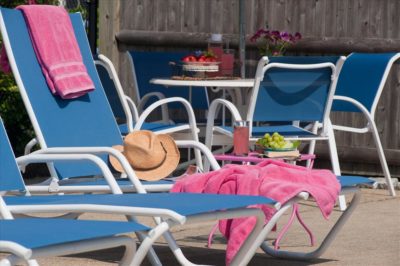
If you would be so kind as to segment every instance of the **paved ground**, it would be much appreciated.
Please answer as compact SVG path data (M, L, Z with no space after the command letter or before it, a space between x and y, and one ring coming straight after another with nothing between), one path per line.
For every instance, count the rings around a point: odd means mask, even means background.
M323 254L322 258L310 262L290 261L274 259L264 254L260 251L251 261L250 265L290 266L299 265L322 265L326 266L339 265L399 265L400 259L400 197L389 197L386 190L363 189L361 203L327 252ZM224 265L224 251L225 245L222 237L218 234L211 250L205 247L206 240L212 224L203 224L182 227L174 229L174 235L185 253L190 260L196 263L219 265ZM44 259L39 260L41 265L116 265L123 253L123 249L112 249L104 251L88 253L64 257ZM329 221L323 219L318 209L311 204L302 204L301 209L302 216L317 237L317 241L321 241L321 238L340 214L339 210L334 211ZM282 247L292 250L309 250L307 236L296 222L288 234L282 241ZM176 261L162 239L154 246L164 265L177 265ZM102 219L121 219L121 217L84 215L85 219L97 218ZM149 265L146 261L143 265Z

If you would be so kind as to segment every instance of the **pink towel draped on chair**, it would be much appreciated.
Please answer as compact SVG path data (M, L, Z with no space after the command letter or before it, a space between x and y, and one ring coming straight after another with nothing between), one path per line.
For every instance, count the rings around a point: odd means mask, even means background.
M23 12L37 57L47 82L52 93L58 95L64 99L71 99L79 97L95 89L94 85L88 74L85 66L83 63L82 58L68 13L64 8L55 6L43 5L23 5L18 7Z
M313 196L323 215L327 219L332 211L335 203L340 191L340 184L335 176L331 171L325 170L318 170L297 166L274 160L268 160L256 165L226 165L220 170L202 174L195 174L177 181L170 192L183 192L206 193L256 195L262 195L273 199L283 204L299 193L304 191L309 193ZM226 259L227 266L228 265L254 226L255 222L255 218L243 218L239 219L227 220L219 222L219 228L221 232L228 240ZM262 208L268 221L272 216L275 210L266 206L256 206Z

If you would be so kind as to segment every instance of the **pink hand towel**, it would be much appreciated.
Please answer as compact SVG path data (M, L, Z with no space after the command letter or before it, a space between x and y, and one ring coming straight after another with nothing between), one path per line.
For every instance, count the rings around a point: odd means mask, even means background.
M27 24L34 49L51 92L58 95L64 99L71 99L79 97L95 89L94 85L88 74L85 66L83 62L79 47L75 37L71 21L67 12L64 8L56 6L42 5L23 5L18 7L23 13Z
M171 192L217 193L222 194L253 195L259 195L268 197L278 201L283 204L302 191L309 192L315 199L324 217L328 218L332 210L340 190L340 185L336 177L331 171L325 170L312 170L304 167L292 165L282 162L274 160L267 160L257 165L226 165L220 170L202 174L195 174L178 181L171 190ZM242 218L238 219L220 221L219 225L219 229L224 236L228 239L226 258L226 264L229 265L231 261L254 226L255 222L255 218ZM274 209L266 206L251 206L261 208L266 216L266 222L270 219L274 213Z

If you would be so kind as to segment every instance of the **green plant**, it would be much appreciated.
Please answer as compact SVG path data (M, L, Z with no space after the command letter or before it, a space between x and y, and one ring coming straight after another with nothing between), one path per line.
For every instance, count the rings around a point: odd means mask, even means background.
M17 156L22 155L23 154L25 145L35 136L29 118L25 109L16 84L12 74L6 74L0 71L0 115L2 118L6 127L11 143ZM28 3L28 0L0 0L0 6L8 8L13 8L19 5ZM36 4L58 4L58 0L36 0ZM2 47L2 43L0 38L0 47Z
M0 114L5 124L12 145L17 156L22 155L24 150L24 146L32 139L34 135L32 127L19 93L13 77L12 75L7 75L3 73L0 73Z

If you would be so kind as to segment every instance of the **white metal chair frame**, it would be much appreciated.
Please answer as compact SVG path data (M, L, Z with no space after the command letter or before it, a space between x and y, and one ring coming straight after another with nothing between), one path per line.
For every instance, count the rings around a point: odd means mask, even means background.
M382 145L376 125L375 120L375 112L381 95L387 79L393 64L400 58L400 52L392 58L386 67L385 71L378 88L370 111L362 104L356 100L352 98L344 96L338 95L334 95L333 100L336 101L344 101L350 103L360 110L361 112L367 120L367 124L361 128L349 127L351 126L334 125L332 126L333 130L343 131L361 134L371 132L375 143L383 173L388 187L389 192L391 196L397 196L392 182L391 181L391 177Z
M251 134L253 116L258 92L260 84L264 77L265 72L272 68L303 69L313 69L327 67L332 69L332 74L331 78L332 82L330 88L327 103L324 111L322 128L319 136L305 137L288 137L285 139L292 140L328 140L333 170L336 175L340 175L340 170L335 142L329 118L332 101L336 86L338 73L339 73L344 60L344 58L341 59L336 66L331 63L309 64L294 64L272 63L268 64L268 57L262 57L259 62L256 73L253 90L251 96L247 114L246 120L250 121L250 136ZM242 120L240 113L234 105L228 101L223 99L217 99L211 103L207 121L206 138L206 146L211 149L214 137L213 132L215 131L229 137L230 144L232 143L231 139L234 135L232 133L222 128L214 126L214 121L218 107L223 106L231 112L232 118L235 121ZM312 126L313 133L317 133L318 127L316 122ZM250 141L255 142L258 138L250 138Z
M143 124L152 112L160 107L162 112L162 120L158 122L169 124L172 122L169 118L168 113L168 103L177 102L182 104L188 116L188 124L178 125L164 130L160 130L154 133L163 134L170 134L189 130L189 133L190 137L186 137L183 139L191 139L198 142L199 141L198 134L199 130L197 127L195 115L191 105L186 99L179 97L174 97L166 98L160 93L155 93L151 95L146 95L143 99L148 99L155 95L160 99L143 110L142 107L136 108L135 104L131 98L125 94L121 84L114 66L110 60L103 54L98 55L99 60L95 60L95 64L102 65L107 71L110 77L113 81L119 97L122 106L127 119L128 132L132 132L136 130L140 130ZM196 149L194 152L197 166L202 168L202 162L201 155ZM182 135L181 133L178 138L181 139Z
M206 221L252 216L256 217L257 222L253 230L233 260L232 265L245 265L250 261L254 253L264 240L281 216L296 202L302 199L308 199L308 193L300 193L298 196L282 206L278 203L273 206L277 211L273 218L264 226L265 217L260 209L248 208L242 208L220 212L216 212L185 217L173 211L165 209L99 205L83 204L31 205L8 205L9 214L6 217L10 218L11 213L15 214L36 213L54 213L67 212L84 213L88 212L93 213L108 213L128 216L128 220L138 216L161 217L162 219L156 218L157 226L152 229L149 233L142 237L142 241L136 252L131 265L139 265L151 248L154 241L163 235L177 259L183 265L195 265L186 259L181 250L168 230L174 226L192 223L198 223ZM105 177L110 183L110 188L114 194L123 194L104 161L92 154L83 154L79 153L67 154L60 154L58 148L52 148L47 150L48 154L43 151L38 151L28 155L17 158L18 165L25 165L30 163L45 162L59 160L66 161L64 160L74 161L89 160L96 164L102 171ZM155 254L149 258L153 261L154 265L161 265ZM138 179L138 191L145 194L145 192ZM123 159L122 165L128 172L130 168ZM40 256L50 254L39 251L37 252ZM5 204L0 196L0 207ZM3 251L15 251L10 248ZM19 254L17 248L14 254Z

